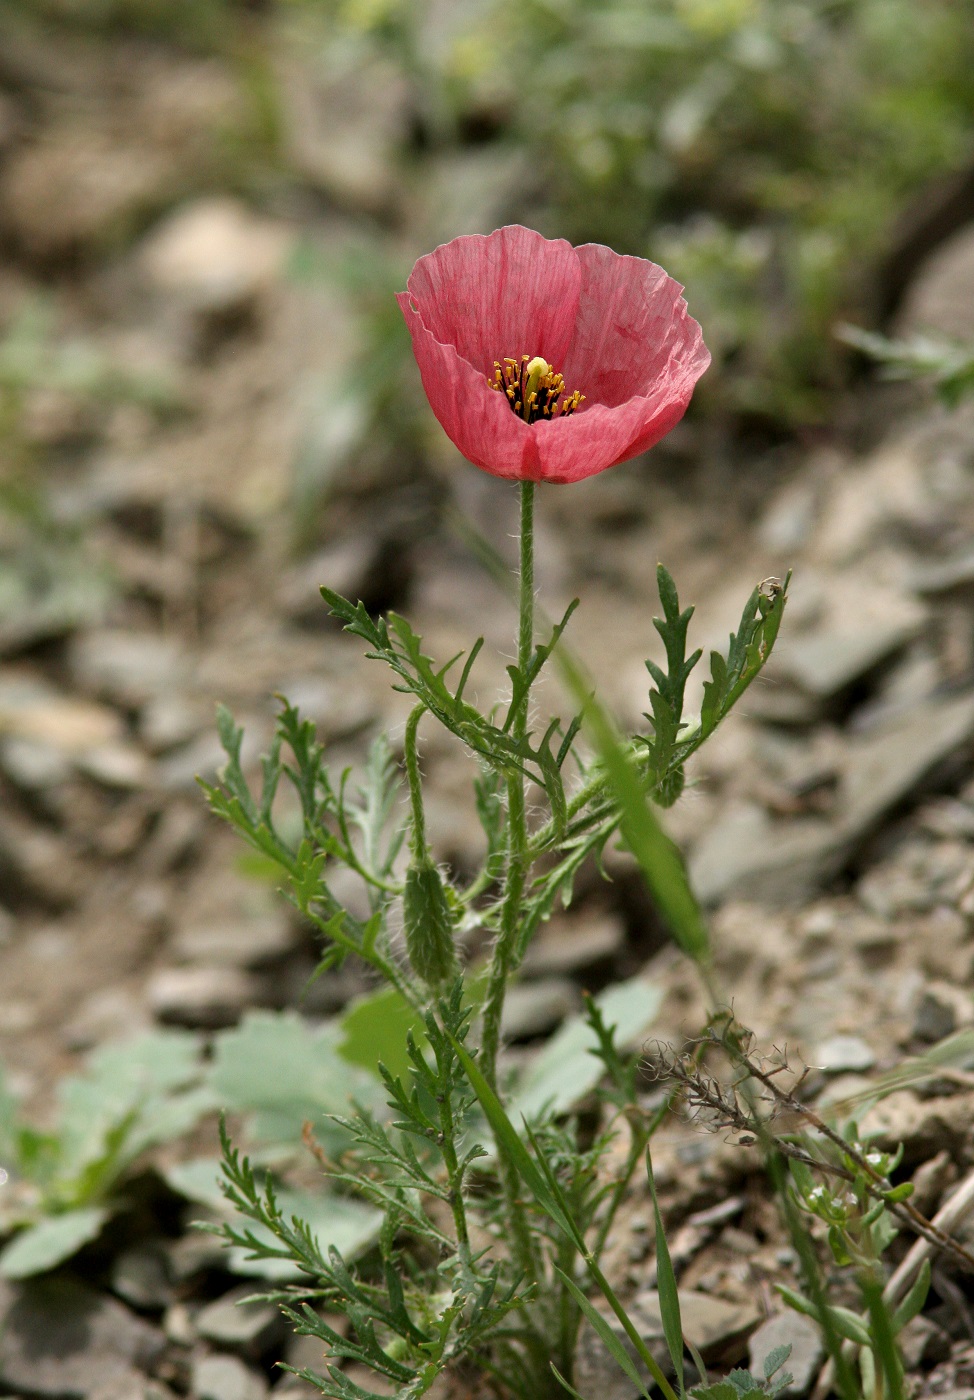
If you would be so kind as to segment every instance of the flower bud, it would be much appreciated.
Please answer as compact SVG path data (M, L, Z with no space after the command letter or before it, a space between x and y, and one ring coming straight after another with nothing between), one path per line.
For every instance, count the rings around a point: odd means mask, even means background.
M679 767L666 774L659 782L653 795L658 805L665 808L672 806L683 792L685 783L685 776L683 768Z
M420 856L414 860L407 871L403 899L404 931L407 950L413 970L428 986L435 986L456 974L457 962L453 939L453 920L446 892L438 870L428 858Z

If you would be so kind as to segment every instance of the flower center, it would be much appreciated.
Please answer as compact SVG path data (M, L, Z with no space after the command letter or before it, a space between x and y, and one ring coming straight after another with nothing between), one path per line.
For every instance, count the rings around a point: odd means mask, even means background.
M569 415L575 411L585 398L579 391L566 392L563 377L542 357L531 358L525 354L518 359L509 357L494 363L494 373L487 381L490 388L505 393L513 410L528 423Z

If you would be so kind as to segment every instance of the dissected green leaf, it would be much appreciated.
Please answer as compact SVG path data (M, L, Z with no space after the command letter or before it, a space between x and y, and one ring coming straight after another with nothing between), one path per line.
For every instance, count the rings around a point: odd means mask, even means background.
M351 1261L372 1245L378 1236L383 1217L379 1211L359 1201L327 1191L310 1192L281 1188L276 1191L276 1200L287 1219L295 1217L306 1223L324 1257L332 1248ZM221 1165L219 1159L207 1158L176 1164L166 1169L165 1178L170 1187L188 1199L212 1209L220 1216L229 1217L233 1213L221 1190ZM229 1265L235 1273L284 1281L302 1277L302 1272L295 1263L284 1259L247 1259L245 1249L233 1248L228 1251ZM257 1222L249 1226L257 1238L269 1244L274 1242L270 1231Z

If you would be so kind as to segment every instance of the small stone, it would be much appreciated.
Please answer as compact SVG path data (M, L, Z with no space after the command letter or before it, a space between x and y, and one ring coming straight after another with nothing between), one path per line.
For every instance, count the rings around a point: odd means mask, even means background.
M280 1310L272 1304L248 1301L253 1295L253 1285L244 1285L203 1308L196 1317L196 1327L200 1336L221 1346L243 1352L255 1358L262 1356L273 1346L282 1340L285 1328Z
M920 1315L913 1318L897 1335L897 1343L907 1371L916 1371L923 1365L929 1366L947 1360L952 1350L951 1338L941 1327L925 1316Z
M225 922L194 923L177 930L170 949L177 958L184 961L253 969L278 960L291 951L300 939L300 932L282 908L258 917L243 917Z
M195 1361L191 1370L191 1392L196 1400L264 1400L268 1393L268 1387L263 1377L247 1366L238 1357L227 1355L209 1355Z
M111 1287L126 1302L137 1309L149 1311L164 1309L171 1301L172 1290L168 1276L165 1253L149 1243L127 1249L117 1256L112 1266Z
M164 693L151 697L141 711L139 722L139 734L148 749L155 754L162 754L186 744L195 738L207 724L200 711L186 696Z
M961 1026L971 1024L974 1019L974 1003L970 993L957 986L944 982L931 982L924 986L918 999L914 1013L912 1032L916 1038L929 1042L936 1042L951 1034Z
M162 1023L204 1029L217 1029L235 1024L246 1007L260 1002L260 983L254 976L238 968L222 966L194 966L160 970L151 977L146 987L146 998L152 1012Z
M860 1037L844 1034L837 1034L817 1044L810 1055L810 1064L830 1074L862 1073L872 1068L876 1061L875 1053Z
M610 962L623 950L626 934L625 923L620 916L608 914L554 919L543 926L530 945L522 964L522 973L528 977L563 976L583 972L597 965Z
M69 663L72 674L80 686L127 708L136 709L155 695L171 690L185 670L182 653L174 641L155 633L104 629L82 632L73 641L69 650Z
M806 635L783 639L775 651L775 673L792 681L811 696L823 700L835 697L905 646L915 635L920 622L914 609L906 616L878 617L854 630L829 629Z
M130 1384L137 1369L154 1364L165 1344L162 1333L137 1317L117 1301L69 1278L55 1276L30 1281L19 1287L0 1282L0 1386L58 1400L86 1396L98 1386Z
M577 987L566 978L550 978L542 980L517 984L509 990L505 1002L502 1025L504 1038L515 1041L532 1038L554 1030L567 1016L579 1008L581 1000Z
M213 1269L226 1268L226 1252L221 1238L208 1232L194 1228L169 1244L166 1251L170 1276L176 1284L186 1283L202 1273Z
M248 309L281 274L294 235L281 224L254 215L239 201L227 196L212 196L195 200L174 211L152 230L140 249L140 263L151 284L163 297L178 299L194 312L208 316L223 315Z
M170 1341L181 1347L191 1347L199 1340L194 1321L194 1312L184 1302L176 1302L166 1309L162 1322L164 1333Z
M850 744L847 768L840 782L839 826L848 840L855 840L866 834L886 813L909 797L935 767L969 742L974 734L974 697L965 695L916 705L904 718L886 726L879 732Z
M970 289L974 275L974 237L969 224L939 244L923 262L909 285L896 322L896 335L909 334L919 331L967 342L974 337L974 310L971 305Z
M138 789L146 786L150 780L151 767L145 755L135 745L118 742L110 745L102 745L78 755L76 765L81 772L104 787L115 789Z
M749 1339L749 1368L754 1376L763 1377L765 1360L777 1346L791 1346L791 1353L777 1374L790 1373L793 1381L780 1393L787 1397L803 1397L810 1392L825 1360L825 1354L819 1328L814 1321L796 1312L789 1311L777 1314L764 1322Z
M843 845L831 823L810 817L786 822L777 821L754 803L730 803L694 846L689 864L691 881L698 898L708 906L730 897L774 905L800 904L816 894L822 884L842 866Z
M29 738L9 737L0 746L0 764L5 775L22 791L30 793L40 792L59 787L69 780L71 773L71 764L65 754L53 745Z
M139 1372L133 1371L126 1374L122 1373L97 1385L86 1393L85 1400L175 1400L174 1393L160 1381L149 1378Z
M691 1290L680 1289L679 1296L684 1335L700 1352L705 1361L732 1363L740 1359L744 1352L746 1339L761 1321L761 1315L757 1308L749 1305L728 1302L718 1297ZM652 1336L663 1336L659 1293L648 1289L634 1300L633 1309Z

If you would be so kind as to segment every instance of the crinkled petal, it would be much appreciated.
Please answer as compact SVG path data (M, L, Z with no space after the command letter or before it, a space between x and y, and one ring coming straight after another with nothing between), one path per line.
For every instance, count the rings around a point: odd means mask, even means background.
M657 265L647 260L617 254L603 245L589 244L576 249L582 278L578 314L568 354L560 368L569 389L582 391L590 405L620 406L636 395L650 396L655 385L666 383L673 359L690 360L703 346L700 327L689 317L682 286ZM710 359L705 350L706 358L697 372L702 373Z
M442 343L427 330L420 314L411 307L409 293L402 293L397 297L409 329L424 389L435 414L446 434L463 455L475 465L495 475L511 479L537 479L540 473L540 461L532 429L513 412L506 397L488 386L486 376L461 357L452 345Z
M558 366L564 361L576 323L581 285L581 269L575 249L564 240L549 240L523 226L511 225L489 235L460 236L418 260L407 283L408 296L428 332L439 342L455 347L459 356L485 375L505 356L540 355Z
M459 450L477 466L500 477L567 482L581 480L647 450L671 430L684 414L697 380L711 362L698 324L689 316L680 285L650 261L619 255L598 244L574 248L514 225L489 235L459 238L419 260L399 301L408 325L427 396L440 423ZM505 396L490 388L487 379L495 360L516 354L540 354L562 372L569 392L579 389L587 400L575 414L529 425L514 413Z
M690 401L696 380L709 362L709 356L694 371L674 363L657 393L635 397L615 409L598 404L564 419L532 425L531 431L536 434L539 460L538 479L561 484L582 480L648 450L663 438L682 418Z

